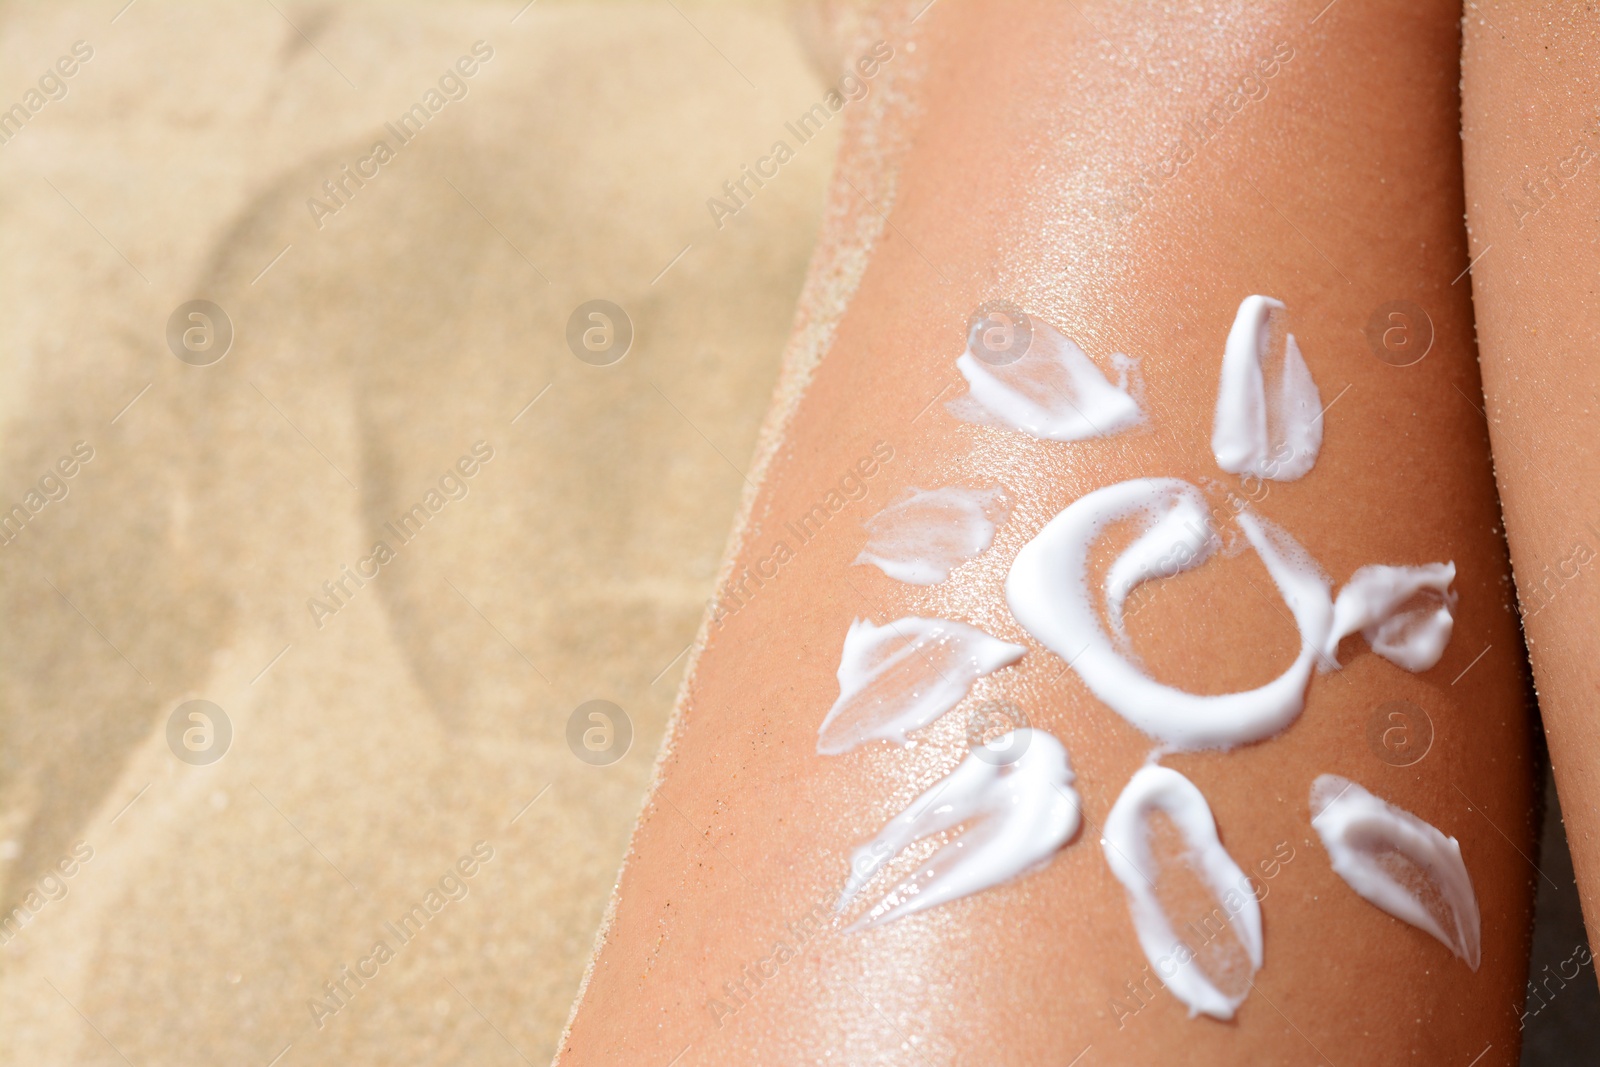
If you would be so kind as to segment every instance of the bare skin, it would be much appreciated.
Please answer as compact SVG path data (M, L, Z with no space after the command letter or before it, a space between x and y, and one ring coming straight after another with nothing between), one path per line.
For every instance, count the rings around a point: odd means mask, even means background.
M782 430L737 546L729 579L750 595L709 624L560 1064L664 1064L1119 1063L1514 1063L1532 898L1530 714L1481 415L1460 397L1480 396L1467 292L1450 284L1466 262L1457 149L1457 10L1444 3L1334 6L1315 2L1226 15L1170 15L1142 6L942 3L895 40L896 56L923 65L914 129L886 226L828 352ZM1232 751L1166 755L1207 797L1228 850L1262 890L1267 961L1233 1022L1194 1019L1150 978L1124 900L1100 853L1098 830L1121 789L1154 748L1010 618L1002 589L1011 558L1060 509L1096 487L1151 474L1223 481L1208 446L1222 344L1241 298L1254 292L1280 297L1328 408L1322 457L1304 480L1258 487L1252 507L1291 531L1339 584L1362 564L1456 561L1460 599L1453 639L1437 667L1414 676L1347 640L1340 671L1312 679L1303 716L1277 737ZM968 711L981 699L1007 699L1066 746L1077 774L1085 827L1047 866L999 887L854 935L830 915L853 848L961 761ZM1069 445L956 421L939 402L963 391L953 369L972 309L995 296L1022 303L1102 360L1119 351L1142 359L1147 430ZM1343 774L1459 838L1483 916L1483 964L1475 973L1435 940L1373 908L1335 876L1309 824L1307 789L1318 773ZM816 755L817 726L839 691L833 673L851 619L955 618L1030 648L904 749L879 744L836 757ZM1257 557L1245 553L1161 583L1131 621L1135 645L1156 676L1194 692L1223 692L1263 684L1289 665L1298 638ZM990 550L937 587L911 588L852 562L865 540L860 524L908 486L1001 484L1017 503ZM1363 333L1376 308L1400 298L1426 307L1436 333L1428 358L1406 368L1376 358ZM1432 720L1432 747L1414 764L1367 740L1375 712L1388 701L1408 701ZM1188 126L1254 72L1250 95L1167 179L1130 194L1142 165L1160 171ZM788 529L878 447L865 498L846 505L802 545ZM741 575L771 558L779 540L794 553L759 589ZM774 964L778 941L799 951Z
M1593 283L1600 263L1594 224L1600 213L1600 129L1595 116L1600 38L1592 6L1564 3L1484 3L1469 6L1464 54L1464 150L1472 254L1478 258L1472 273L1485 388L1498 478L1525 631L1584 911L1591 928L1600 914L1600 782L1592 772L1600 762L1600 724L1593 711L1600 685L1600 590L1592 576L1600 547L1600 456L1593 422L1600 395L1600 369L1592 355L1600 321Z

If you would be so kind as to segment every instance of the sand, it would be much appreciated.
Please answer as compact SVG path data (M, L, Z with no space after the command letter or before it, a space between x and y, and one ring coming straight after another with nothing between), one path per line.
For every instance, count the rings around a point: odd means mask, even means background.
M582 973L742 491L816 232L838 131L826 129L717 229L705 203L821 95L824 82L786 8L646 4L238 5L119 3L13 6L0 13L0 108L24 96L80 40L94 53L0 150L0 361L0 507L23 506L27 520L0 552L0 607L9 623L0 670L0 865L12 924L0 938L0 1062L79 1064L545 1063ZM627 357L607 367L580 362L564 337L572 309L595 297L623 306L636 329ZM613 701L631 720L632 746L617 763L592 767L568 749L568 716L589 699ZM193 298L222 306L235 336L221 361L195 367L168 350L167 319ZM196 765L174 755L168 718L191 699L221 707L233 735L220 759ZM481 41L494 50L408 144L385 131ZM362 164L382 137L394 156L337 201L322 186ZM79 441L93 453L69 478L51 475Z

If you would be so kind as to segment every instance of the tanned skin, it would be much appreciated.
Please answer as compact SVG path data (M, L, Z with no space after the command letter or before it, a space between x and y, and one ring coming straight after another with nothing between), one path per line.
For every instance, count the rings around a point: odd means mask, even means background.
M746 592L709 625L559 1062L565 1067L611 1064L1294 1063L1515 1063L1532 893L1532 714L1491 469L1468 291L1459 142L1459 8L1443 2L1279 3L1171 13L1163 5L942 2L890 41L920 72L906 109L913 131L865 273L771 456L727 575ZM1164 755L1206 795L1229 854L1256 882L1265 919L1265 963L1233 1021L1195 1018L1152 976L1098 839L1108 809L1157 744L1118 716L1010 617L1003 588L1011 558L1057 513L1090 490L1138 476L1181 476L1224 499L1242 483L1218 469L1209 445L1223 343L1241 299L1256 292L1280 298L1327 408L1321 458L1303 480L1253 485L1248 506L1292 532L1338 585L1366 563L1456 562L1455 634L1437 667L1412 675L1347 639L1339 670L1314 676L1303 715L1278 736L1230 751ZM1069 750L1084 827L1046 866L1002 885L864 932L847 934L832 912L854 848L962 760L971 710L982 700L1007 700ZM974 307L1008 298L1076 340L1104 368L1115 351L1141 360L1145 428L1071 445L956 420L942 402L965 391L954 369ZM963 620L1030 649L904 748L875 743L838 757L817 755L817 727L835 698L841 641L854 618L883 622L912 614ZM1337 877L1309 822L1308 789L1319 773L1342 774L1458 838L1482 914L1482 964L1475 972L1436 940L1374 908ZM1156 584L1130 623L1135 648L1154 676L1195 693L1260 686L1289 666L1299 638L1258 557L1246 551ZM860 524L907 488L1000 483L1015 502L992 547L937 587L908 587L853 561L866 539ZM1368 341L1375 314L1399 300L1426 313L1430 343L1417 363L1421 320ZM801 544L786 525L853 485L866 485ZM875 901L910 869L905 861L862 892ZM774 545L793 550L773 575Z
M1595 338L1600 337L1600 242L1600 112L1600 28L1593 3L1469 3L1464 23L1463 132L1468 216L1474 261L1471 277L1495 465L1525 631L1554 774L1586 918L1592 926L1600 909L1600 720L1594 712L1600 687L1600 591L1593 574L1600 565L1600 447L1595 421L1600 405L1600 364L1594 357Z

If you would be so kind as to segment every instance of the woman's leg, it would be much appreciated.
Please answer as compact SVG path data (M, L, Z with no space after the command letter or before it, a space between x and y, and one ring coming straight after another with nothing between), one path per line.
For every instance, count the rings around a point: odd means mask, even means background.
M887 38L894 63L915 71L895 180L870 189L886 218L824 360L788 377L797 399L775 417L755 492L562 1054L562 1064L1017 1063L1310 1062L1514 1063L1532 880L1528 700L1481 414L1468 291L1452 282L1466 262L1457 135L1458 10L1445 2L1329 5L1317 2L1167 13L1151 5L944 2ZM1336 873L1310 814L1314 779L1339 775L1455 837L1481 913L1481 966L1366 901ZM1148 488L1158 509L1231 542L1202 566L1134 588L1123 614L1143 671L1181 692L1170 700L1130 698L1133 663L1103 631L1062 623L1073 596L1072 531L1048 522L1095 490L1151 476L1184 480ZM1014 794L1034 822L1000 857L972 857L978 878L1048 858L1009 881L852 933L844 929L909 881L933 893L919 860L954 830L863 855L847 906L834 918L856 849L908 807L929 819L975 795L994 801L987 825L1014 827L1004 786L1025 762L998 767L969 754L969 729L1009 714L1060 741L1076 776L1068 783L1043 739L1023 755L1037 789ZM853 621L913 628L910 617L959 621L1027 649L900 747L872 737L875 710L858 700L818 732L842 690L835 676ZM1276 523L1343 589L1363 565L1454 562L1454 630L1440 660L1407 671L1357 637L1316 653L1316 575L1286 604L1296 554L1252 519ZM1225 347L1247 296L1273 296L1315 382L1317 415L1288 403L1289 445L1266 462L1284 476L1321 450L1303 479L1242 478L1220 467L1212 437ZM858 560L872 519L909 490L1001 488L1010 503L989 547L933 585L909 584ZM1058 332L1078 342L1112 390L1120 352L1140 361L1122 399L1032 395L1054 421L1014 401L1005 338L958 373L974 308L1004 299L1031 313L1034 359ZM1190 1017L1171 960L1146 956L1130 913L1130 891L1170 917L1215 991L1240 1004L1231 1021ZM1161 764L1185 775L1204 800L1120 829L1112 805L1163 742ZM1260 906L1263 965L1250 967L1248 907L1236 899L1219 914L1193 861L1222 849ZM1287 673L1305 711L1265 701L1288 725L1246 727L1239 700L1216 708L1185 697L1252 689ZM859 176L890 137L851 140L834 194L836 209L867 219ZM966 660L934 641L904 660L922 691L958 680ZM1448 888L1421 896L1464 956L1478 920ZM848 247L823 245L811 300L850 272ZM1096 585L1139 516L1130 512L1088 557ZM1198 561L1203 539L1152 564L1158 577ZM1156 860L1119 879L1110 864L1147 844ZM1421 340L1417 306L1431 319L1427 357L1406 367ZM1052 857L1053 842L1081 811L1081 826ZM1222 840L1206 851L1206 805Z
M1600 79L1593 62L1600 40L1592 12L1572 3L1474 3L1468 11L1464 57L1464 140L1475 304L1496 469L1527 639L1574 864L1590 924L1600 912L1600 762L1600 722L1594 714L1594 695L1600 687L1600 637L1593 622L1600 613L1600 595L1592 576L1600 549L1600 456L1594 422L1600 390L1600 365L1592 356L1600 322L1594 282L1600 259L1593 237L1600 210L1600 126L1594 110Z

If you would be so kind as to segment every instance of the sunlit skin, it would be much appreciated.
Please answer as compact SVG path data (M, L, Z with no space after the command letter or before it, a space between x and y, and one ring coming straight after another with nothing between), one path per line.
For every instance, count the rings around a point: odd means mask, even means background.
M1595 716L1600 600L1593 573L1600 560L1600 459L1594 423L1600 398L1600 367L1591 355L1600 324L1594 281L1600 262L1595 223L1600 214L1600 131L1594 112L1600 35L1588 6L1565 3L1472 4L1466 23L1463 114L1468 212L1476 261L1472 281L1496 468L1535 680L1586 918L1591 926L1600 912L1600 783L1593 772L1600 759L1600 723Z
M1444 3L1238 5L1223 12L1169 14L1144 5L942 2L894 40L898 61L919 63L912 133L882 236L762 479L636 835L595 965L562 1049L561 1064L1061 1063L1470 1063L1515 1063L1532 887L1531 711L1492 479L1466 284L1451 285L1467 263L1458 136L1458 9ZM1313 676L1302 716L1278 736L1233 750L1164 755L1205 794L1231 857L1254 879L1264 919L1265 961L1234 1021L1193 1018L1151 975L1098 840L1107 811L1156 744L1093 697L1073 671L1012 620L1002 591L1011 559L1055 514L1091 489L1152 474L1185 478L1225 501L1230 491L1295 535L1338 586L1363 564L1456 562L1455 634L1437 667L1412 675L1348 638L1338 671ZM971 710L982 700L1007 700L1070 752L1085 826L1047 865L1004 885L856 934L832 918L852 850L963 759ZM1063 444L955 420L942 402L965 391L954 369L973 308L996 297L1015 301L1075 340L1104 367L1116 351L1140 360L1145 427L1099 440ZM850 622L916 615L962 620L1030 650L903 748L878 742L837 757L817 755L817 728L839 691L833 672ZM1368 905L1334 874L1309 822L1308 790L1321 773L1346 776L1458 838L1482 910L1482 967L1475 973L1437 941ZM1150 589L1129 621L1134 644L1152 675L1194 693L1260 686L1287 668L1299 645L1293 622L1255 554L1228 555ZM1223 343L1241 299L1256 292L1280 299L1327 407L1321 458L1302 481L1246 484L1218 469L1209 445ZM906 489L1001 483L1015 502L991 549L934 587L911 587L853 562L866 538L861 523ZM1426 358L1408 367L1367 338L1375 310L1400 299L1424 308L1434 336ZM837 489L843 503L801 544L790 525ZM893 885L887 874L862 892L875 901Z

